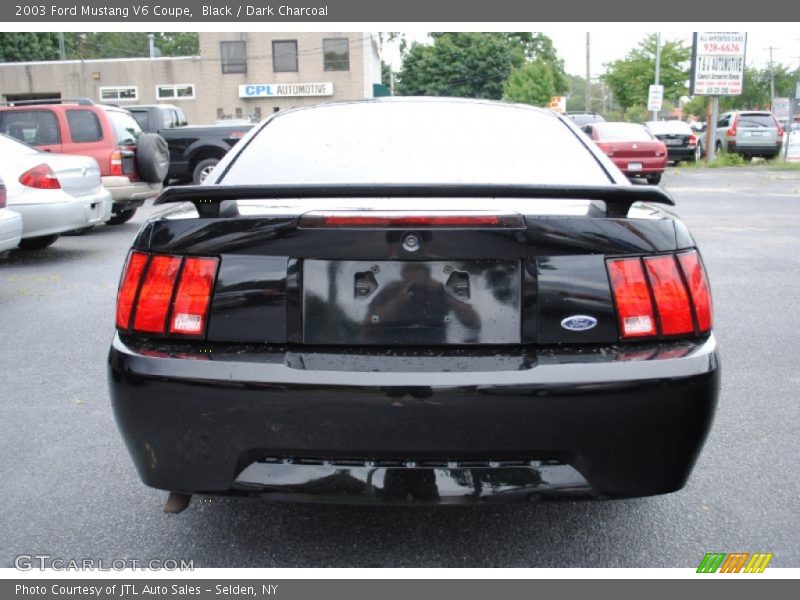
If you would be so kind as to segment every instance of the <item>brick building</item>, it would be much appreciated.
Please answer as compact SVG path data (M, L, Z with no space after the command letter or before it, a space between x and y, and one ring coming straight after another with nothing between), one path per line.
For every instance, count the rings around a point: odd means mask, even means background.
M199 37L200 56L165 58L137 58L9 63L0 64L0 93L6 101L47 98L70 98L87 97L96 101L121 105L163 103L176 104L183 109L190 123L210 123L222 118L247 118L257 121L278 110L326 101L369 98L382 93L379 42L376 34L360 32L244 33L201 33Z

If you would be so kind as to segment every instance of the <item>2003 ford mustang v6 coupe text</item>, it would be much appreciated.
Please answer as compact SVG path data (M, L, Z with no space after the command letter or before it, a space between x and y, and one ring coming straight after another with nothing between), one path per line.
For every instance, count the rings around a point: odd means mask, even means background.
M200 186L166 189L155 203L172 205L143 225L126 260L118 294L115 335L109 357L110 392L119 427L144 483L172 492L167 510L182 510L192 493L252 495L329 502L468 502L536 499L549 496L626 497L669 493L684 486L710 428L717 401L719 370L708 283L696 244L680 220L657 206L674 204L660 188L632 185L603 153L569 121L550 111L493 102L437 99L392 99L330 104L279 112L252 130Z

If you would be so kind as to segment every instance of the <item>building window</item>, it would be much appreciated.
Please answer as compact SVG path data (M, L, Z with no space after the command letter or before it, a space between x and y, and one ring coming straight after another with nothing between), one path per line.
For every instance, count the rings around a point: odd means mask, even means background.
M221 54L222 74L247 73L246 44L244 41L223 41L221 44Z
M273 68L274 72L298 72L298 52L296 40L285 40L281 41L272 41L273 59Z
M99 88L99 96L101 101L134 101L138 100L138 88L135 86L108 86Z
M350 69L349 58L349 40L346 38L329 38L323 40L324 71L347 71Z
M257 123L258 122L262 119L262 112L261 107L255 107L254 110L254 119Z
M160 85L156 86L156 98L159 100L174 99L195 99L195 84L168 84L166 85Z

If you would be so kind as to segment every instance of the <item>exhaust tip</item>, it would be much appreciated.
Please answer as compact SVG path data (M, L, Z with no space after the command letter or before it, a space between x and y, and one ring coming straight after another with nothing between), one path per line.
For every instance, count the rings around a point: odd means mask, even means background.
M164 507L164 513L171 514L176 514L181 512L189 506L192 496L191 494L188 494L176 492L170 492Z

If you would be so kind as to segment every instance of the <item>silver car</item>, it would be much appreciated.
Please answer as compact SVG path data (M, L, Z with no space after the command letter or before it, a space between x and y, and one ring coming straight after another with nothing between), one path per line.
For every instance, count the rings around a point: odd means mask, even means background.
M767 111L734 111L721 114L716 124L715 139L715 152L725 151L739 154L746 158L759 157L770 159L775 158L781 151L783 133L782 128L773 114ZM708 133L707 131L700 135L697 147L698 156L704 156L708 146L706 141Z
M21 239L17 242L22 249L37 249L46 247L55 242L61 233L77 230L86 230L98 224L108 221L111 216L112 197L109 191L102 185L99 168L95 160L89 157L42 152L15 139L0 134L0 176L5 181L7 208L20 215L22 224Z

